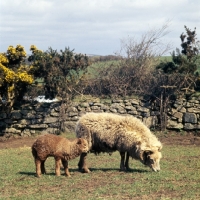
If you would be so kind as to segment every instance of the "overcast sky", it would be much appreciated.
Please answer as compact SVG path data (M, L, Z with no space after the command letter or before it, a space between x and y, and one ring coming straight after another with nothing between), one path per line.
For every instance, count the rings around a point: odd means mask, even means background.
M59 50L69 47L79 53L101 55L113 54L120 50L120 40L129 37L140 38L140 36L151 29L156 29L160 28L170 19L170 25L168 29L170 33L163 37L163 43L171 42L173 45L173 51L176 47L180 48L180 41L179 37L182 32L185 32L184 25L193 30L197 27L197 38L200 39L200 0L0 0L0 52L6 52L9 45L16 46L18 43L25 47L26 52L30 53L29 49L32 44L36 45L40 49L45 51L50 47Z

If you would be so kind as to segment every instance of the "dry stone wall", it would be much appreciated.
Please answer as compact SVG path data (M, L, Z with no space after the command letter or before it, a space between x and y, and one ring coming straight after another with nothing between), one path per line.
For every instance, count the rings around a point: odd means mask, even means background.
M63 121L65 131L73 133L76 122L84 113L89 112L109 112L116 113L122 115L132 115L136 117L141 119L147 126L151 128L155 128L158 126L159 116L159 108L154 107L150 104L141 100L133 99L128 100L112 100L112 102L107 104L96 101L97 102L90 102L74 103L66 109L65 114L61 114L60 109L60 103L27 103L21 106L19 110L13 110L9 115L2 111L0 113L0 135L6 135L8 136L13 135L28 136L36 134L45 133L57 133L60 126L60 122ZM168 116L167 127L168 129L189 130L200 130L200 99L196 98L191 98L190 100L182 99L176 100L172 105L171 109L168 110Z

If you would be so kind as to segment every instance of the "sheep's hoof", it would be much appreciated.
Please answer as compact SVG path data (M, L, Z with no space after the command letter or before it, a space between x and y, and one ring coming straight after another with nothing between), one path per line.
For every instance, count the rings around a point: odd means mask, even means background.
M128 168L124 167L125 168L120 168L120 172L121 171L127 172L131 170L130 169L128 166Z
M121 166L120 169L120 171L126 171L126 168Z
M126 171L130 171L131 169L132 168L126 167Z

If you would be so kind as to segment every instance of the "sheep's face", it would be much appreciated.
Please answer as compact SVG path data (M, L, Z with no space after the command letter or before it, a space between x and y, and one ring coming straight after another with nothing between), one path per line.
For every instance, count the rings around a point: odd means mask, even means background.
M160 160L162 157L161 152L157 150L158 151L145 151L143 152L143 156L141 157L143 157L142 161L145 165L149 166L152 170L156 172L160 171Z
M81 153L87 153L89 150L88 144L87 140L86 140L82 138L78 138L77 143L79 150Z

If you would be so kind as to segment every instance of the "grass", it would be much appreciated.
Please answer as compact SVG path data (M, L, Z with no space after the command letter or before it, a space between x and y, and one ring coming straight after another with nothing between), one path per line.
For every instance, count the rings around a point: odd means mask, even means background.
M147 167L135 160L130 160L131 171L127 172L119 172L119 163L120 157L118 152L113 153L112 156L105 154L101 154L97 156L88 153L88 165L93 173L86 174L80 173L77 169L78 158L69 161L71 177L66 177L62 174L60 177L56 177L54 171L54 158L49 158L46 162L47 174L39 178L35 178L35 168L30 148L26 147L14 149L13 148L0 150L1 169L0 174L0 199L13 199L17 200L26 199L75 199L91 200L102 199L110 200L119 199L164 199L200 199L200 158L199 147L195 146L184 146L166 145L163 149L163 157L161 161L161 171L158 173L153 172Z
M120 62L122 61L118 60L110 60L108 61L98 61L93 63L88 67L88 71L87 76L88 78L92 78L99 77L99 71L106 70L109 68L113 67L116 68L119 66L120 66ZM161 56L160 58L159 56L159 61L162 62L168 62L172 61L172 56Z
M172 56L162 56L158 59L161 59L159 60L165 62L163 61L168 62L172 61Z
M117 67L120 63L120 61L112 60L110 61L101 61L95 62L91 65L88 67L88 71L87 76L90 78L94 78L99 76L99 70L104 70L102 69L107 70L105 69L112 67L110 66L114 66Z

